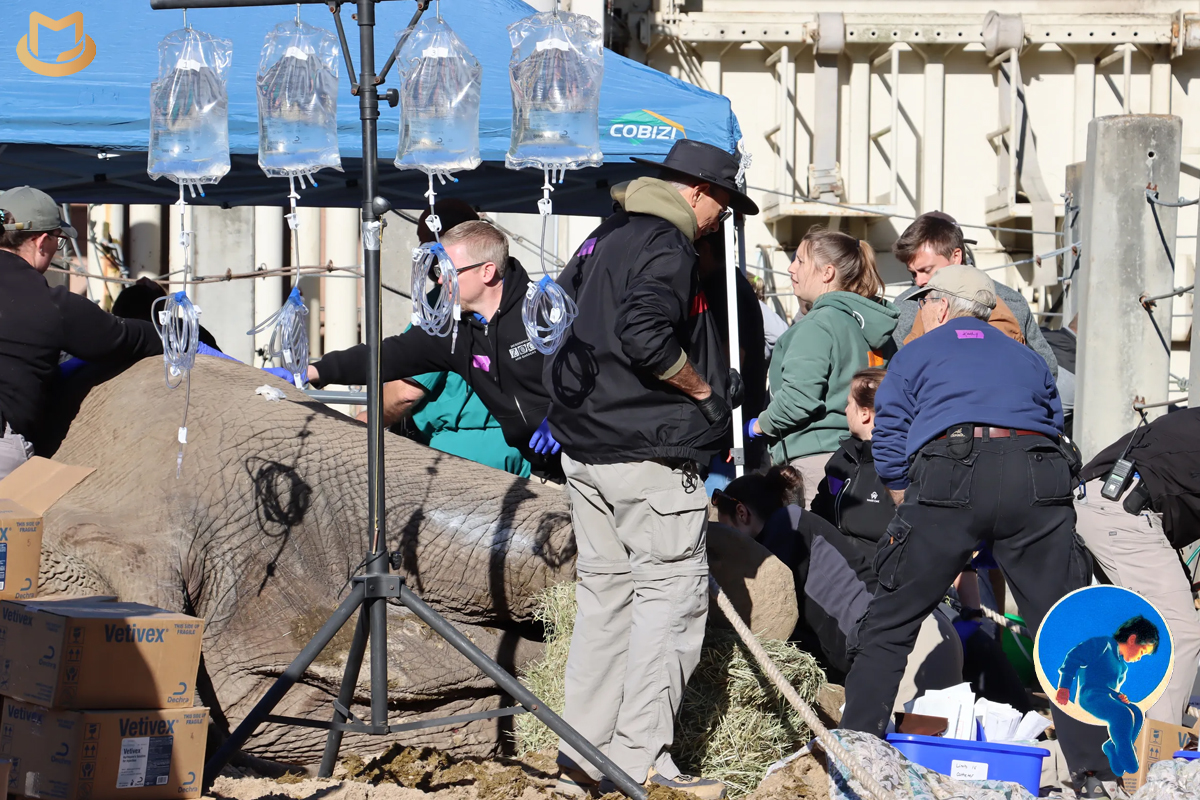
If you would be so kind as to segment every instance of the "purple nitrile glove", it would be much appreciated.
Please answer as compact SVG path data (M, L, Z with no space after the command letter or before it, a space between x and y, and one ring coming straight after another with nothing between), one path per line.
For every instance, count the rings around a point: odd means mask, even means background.
M278 367L263 367L262 370L275 376L283 380L289 384L294 385L295 381L294 374L286 369Z
M237 359L222 352L201 342L197 343L197 354L215 357L230 360L241 362Z
M756 432L754 427L758 420L758 417L754 417L746 422L745 426L747 439L755 439L766 435L760 432Z
M561 445L554 439L549 427L548 420L544 420L532 436L529 445L532 450L541 455L554 455L559 453L561 449Z

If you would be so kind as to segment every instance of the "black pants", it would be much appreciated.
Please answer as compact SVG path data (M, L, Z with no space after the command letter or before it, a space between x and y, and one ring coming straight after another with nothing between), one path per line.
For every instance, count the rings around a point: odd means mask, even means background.
M989 542L1030 631L1035 631L1053 604L1067 593L1090 584L1091 558L1074 533L1075 520L1068 465L1052 441L1040 436L1021 436L1002 439L974 439L972 450L965 458L953 458L944 439L928 443L918 454L910 470L911 483L874 559L880 585L862 622L853 665L846 683L846 704L841 727L883 736L906 662L923 619L932 612L980 542ZM1064 755L1073 774L1088 770L1109 778L1107 760L1100 748L1106 737L1103 728L1079 723L1054 708L1054 720Z

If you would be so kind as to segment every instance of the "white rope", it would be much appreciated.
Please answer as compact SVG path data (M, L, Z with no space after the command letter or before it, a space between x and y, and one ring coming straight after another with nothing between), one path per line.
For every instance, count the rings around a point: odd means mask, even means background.
M1016 636L1021 637L1034 638L1027 628L985 606L978 609L972 609L980 612L983 617L1007 629Z
M739 635L743 643L754 656L761 669L809 727L828 755L846 767L867 792L878 800L892 800L892 796L842 745L825 727L808 704L804 701L770 658L714 578L709 575L710 593L716 598L718 606Z

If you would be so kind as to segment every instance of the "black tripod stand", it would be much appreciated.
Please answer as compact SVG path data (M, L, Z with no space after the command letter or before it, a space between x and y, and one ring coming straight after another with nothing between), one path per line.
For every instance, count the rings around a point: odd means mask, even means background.
M391 208L387 200L377 195L378 177L377 121L379 116L379 85L383 82L408 34L417 23L430 0L417 0L417 9L406 32L394 48L380 75L375 75L374 46L375 4L384 0L354 0L360 36L360 71L357 82L340 14L344 0L150 0L153 9L230 8L302 4L328 6L335 20L353 95L358 96L362 129L363 201L361 212L364 259L366 336L369 352L367 387L368 409L368 531L370 543L364 573L353 579L351 592L204 767L205 788L263 722L305 726L329 731L319 775L331 775L345 731L381 735L529 712L536 716L633 799L645 800L644 789L409 589L400 576L390 575L386 545L382 471L383 437L380 366L381 324L380 242L383 224L380 218ZM387 646L387 603L393 599L405 606L518 702L516 707L396 725L388 725ZM358 619L332 721L273 716L272 710L357 610ZM368 642L371 647L371 722L353 717L350 708ZM392 88L384 96L393 107L398 103L398 91Z

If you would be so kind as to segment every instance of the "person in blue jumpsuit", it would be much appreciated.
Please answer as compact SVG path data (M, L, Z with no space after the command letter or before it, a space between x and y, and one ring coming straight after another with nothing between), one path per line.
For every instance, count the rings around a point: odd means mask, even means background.
M1139 614L1123 623L1111 637L1104 636L1087 639L1071 649L1063 660L1055 699L1058 704L1064 706L1070 701L1074 686L1074 697L1081 708L1106 723L1110 739L1101 746L1116 774L1131 774L1138 772L1139 766L1134 744L1143 724L1143 712L1120 690L1131 664L1156 651L1159 643L1159 631L1156 625Z

